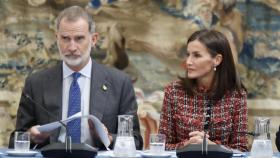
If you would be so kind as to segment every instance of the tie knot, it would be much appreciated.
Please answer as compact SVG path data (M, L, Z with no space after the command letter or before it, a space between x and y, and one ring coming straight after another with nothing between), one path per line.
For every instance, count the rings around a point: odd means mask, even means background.
M72 75L73 77L73 81L77 81L77 80L81 75L82 74L78 72L74 72Z

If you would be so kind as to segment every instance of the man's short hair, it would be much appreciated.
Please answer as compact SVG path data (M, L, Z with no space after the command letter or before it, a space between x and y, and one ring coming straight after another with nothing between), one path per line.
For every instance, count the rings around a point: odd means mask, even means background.
M58 31L61 20L65 18L67 21L74 22L81 18L87 21L89 26L89 31L90 33L94 33L95 31L95 24L92 17L81 7L79 6L72 6L65 9L61 12L59 14L57 18L57 22L56 27Z

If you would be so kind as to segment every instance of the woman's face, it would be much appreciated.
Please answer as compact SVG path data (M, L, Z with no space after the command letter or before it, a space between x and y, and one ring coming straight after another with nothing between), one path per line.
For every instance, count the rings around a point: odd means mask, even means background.
M210 54L206 47L200 42L198 40L194 40L187 45L187 49L186 60L185 59L186 65L187 77L191 79L197 79L198 83L211 83L214 77L214 67L216 62L215 61L215 56L213 59Z

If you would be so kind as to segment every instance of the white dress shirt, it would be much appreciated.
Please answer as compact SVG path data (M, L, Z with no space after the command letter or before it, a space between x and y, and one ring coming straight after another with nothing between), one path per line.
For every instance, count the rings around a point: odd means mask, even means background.
M92 62L91 58L88 63L83 69L79 71L81 75L78 79L78 83L80 88L81 94L81 109L82 115L88 115L89 113L90 92L91 76ZM72 70L63 62L63 80L62 109L62 120L66 119L67 118L68 110L69 90L73 79L71 74L75 72ZM92 141L90 133L88 124L88 120L85 118L81 120L81 143L88 143L86 144L92 145ZM61 142L65 142L65 134L66 136L65 128L61 128L60 133L58 140Z

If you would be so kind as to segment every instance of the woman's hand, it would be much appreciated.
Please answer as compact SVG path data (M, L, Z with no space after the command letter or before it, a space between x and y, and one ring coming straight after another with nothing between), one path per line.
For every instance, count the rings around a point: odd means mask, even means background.
M192 131L194 132L190 132L189 135L190 139L189 140L189 144L201 144L203 142L203 138L205 133L204 131ZM209 136L210 135L206 134L206 137L208 144L217 144L209 140Z
M201 144L203 142L203 138L205 133L204 131L192 131L194 132L190 132L189 135L190 139L189 137L189 143L192 144ZM207 140L209 137L209 136L207 133L206 136Z
M181 145L176 148L180 149L185 147L189 145L190 144L202 144L203 142L204 133L206 132L202 131L192 131L194 132L190 132L189 135L190 138L185 140L182 145ZM206 137L208 144L216 144L216 143L211 141L210 139L209 141L209 136L210 135L206 134Z

